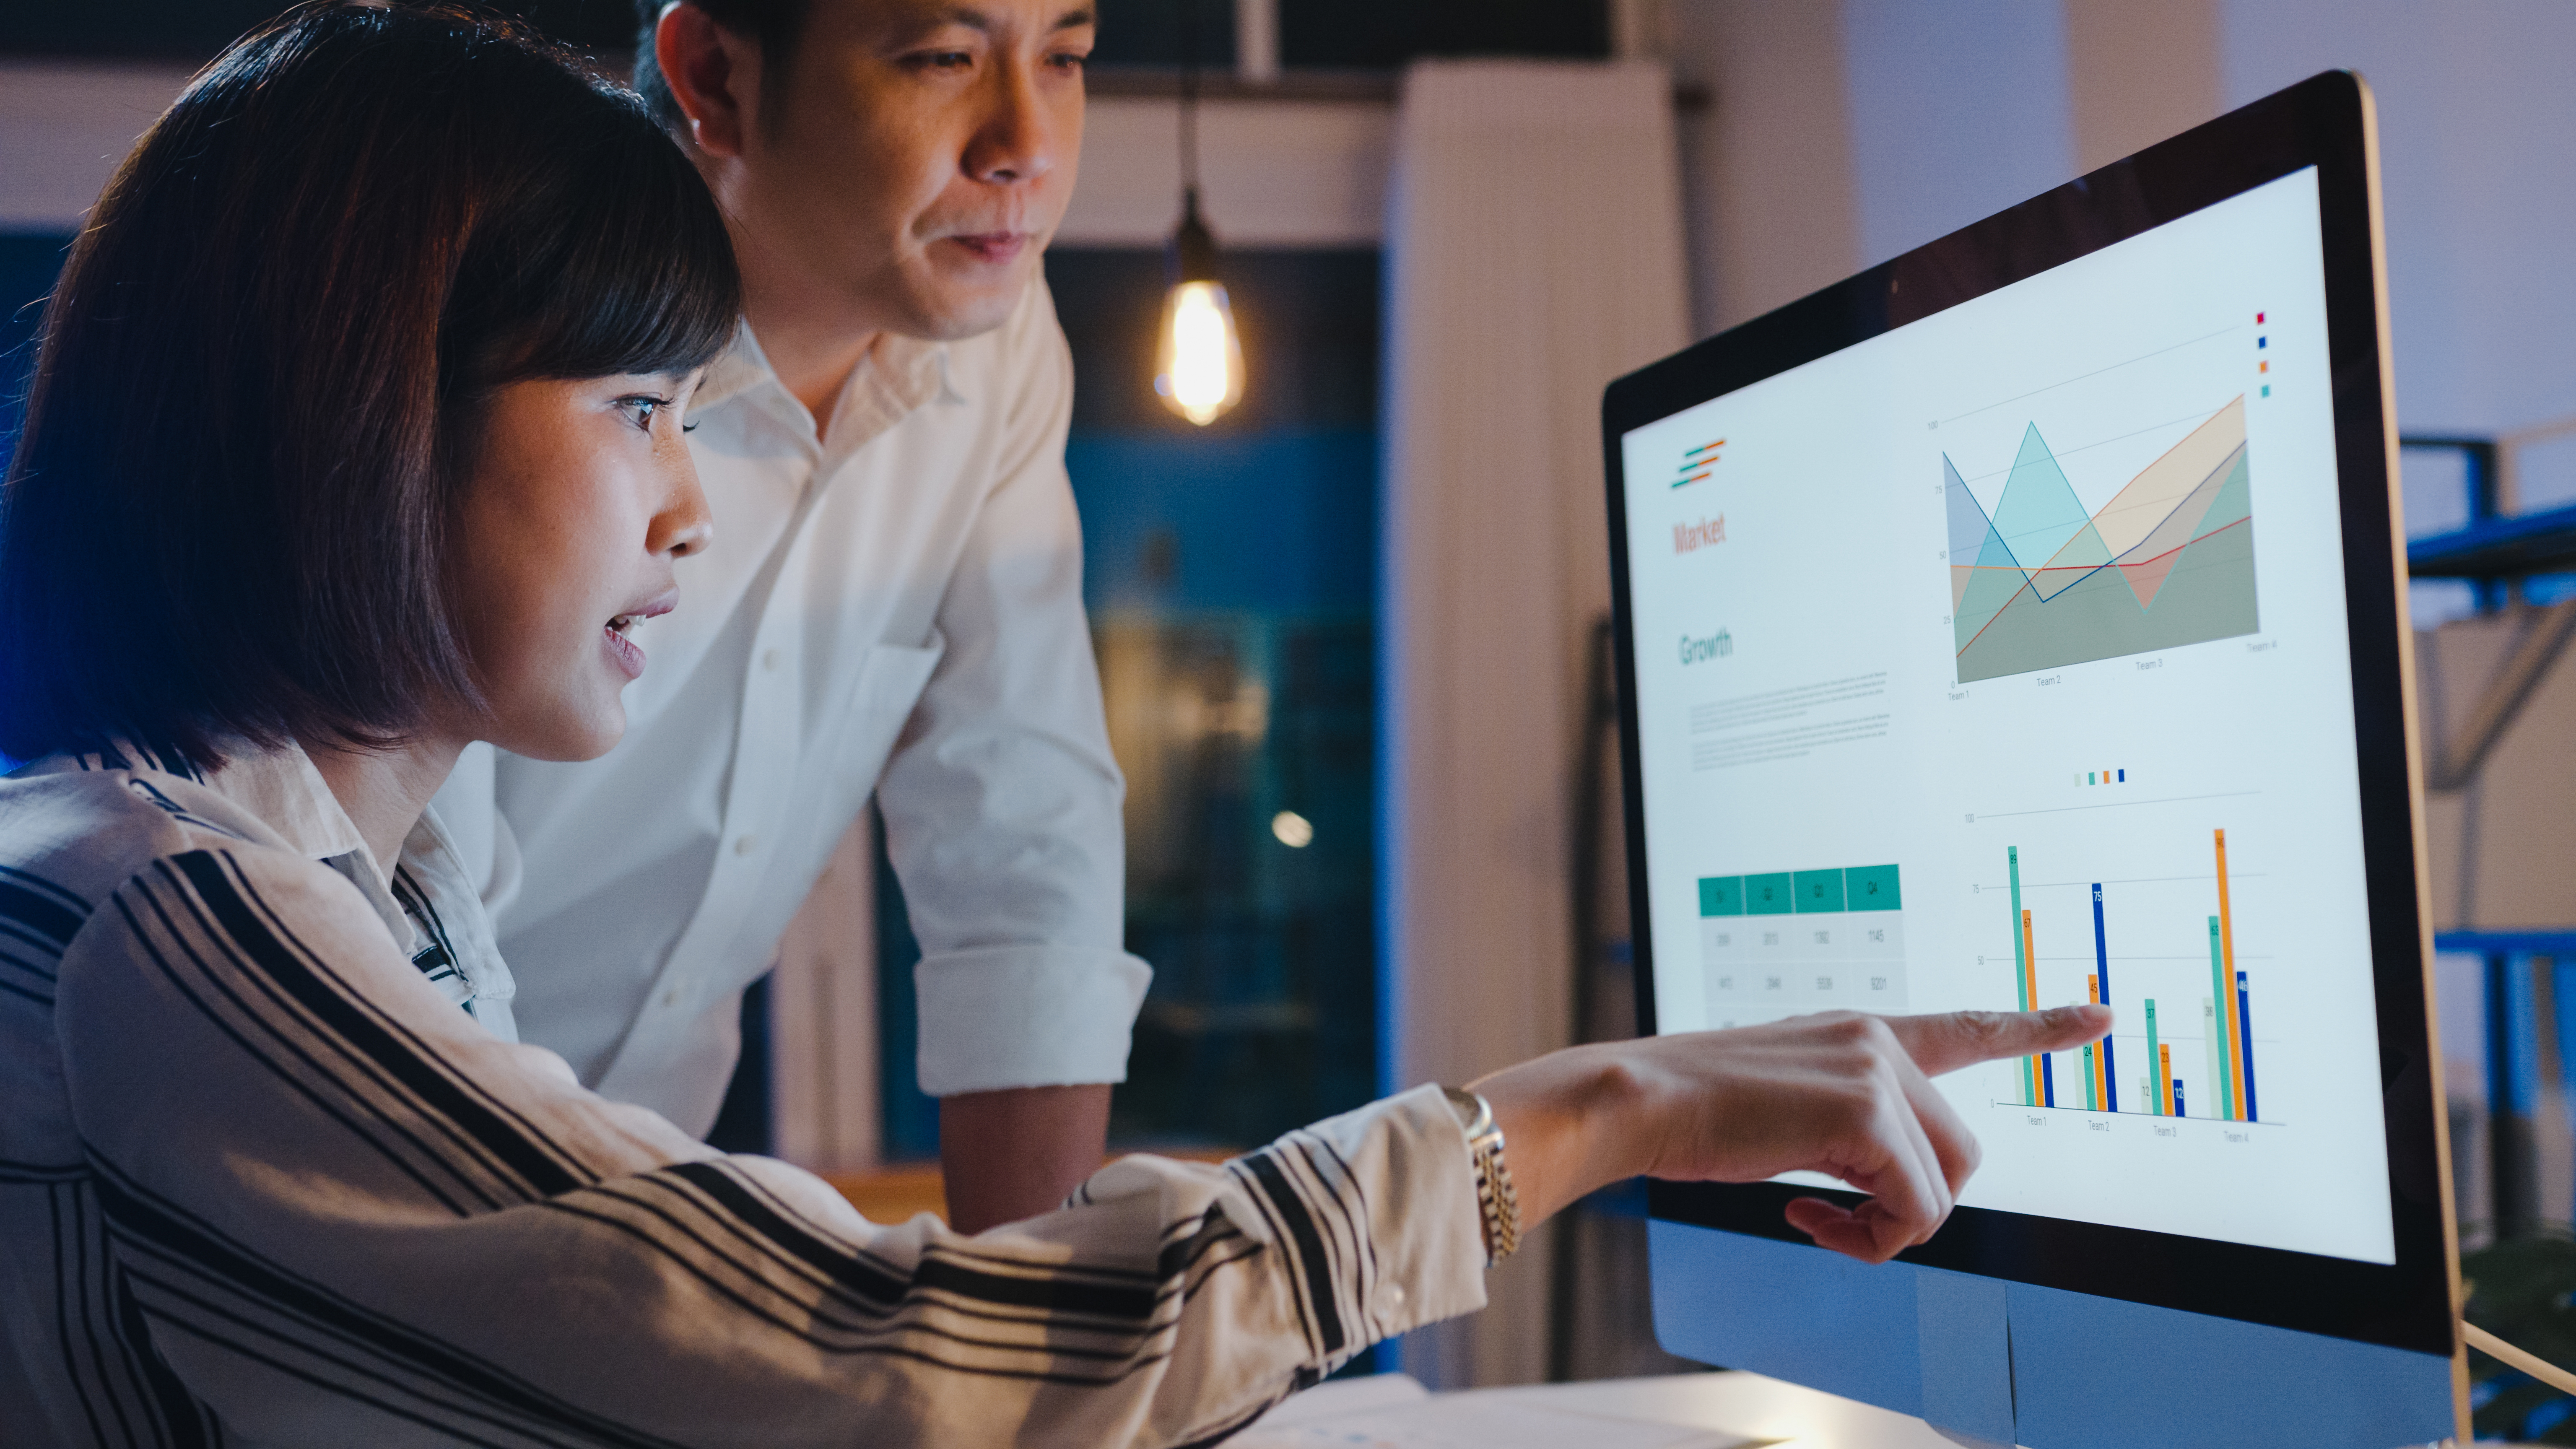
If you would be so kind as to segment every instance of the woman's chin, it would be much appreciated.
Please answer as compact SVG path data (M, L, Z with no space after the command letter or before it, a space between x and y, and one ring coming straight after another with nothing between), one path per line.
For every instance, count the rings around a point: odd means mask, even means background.
M627 721L621 704L607 710L572 718L520 722L521 727L511 729L506 723L486 735L496 746L520 757L552 762L578 762L599 758L614 748L624 735Z

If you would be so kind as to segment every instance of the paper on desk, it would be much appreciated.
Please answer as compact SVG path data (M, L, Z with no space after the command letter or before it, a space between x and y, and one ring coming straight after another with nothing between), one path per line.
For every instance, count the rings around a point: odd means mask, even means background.
M1278 1424L1262 1421L1227 1442L1229 1449L1731 1449L1762 1442L1707 1429L1571 1412L1515 1400L1507 1395L1471 1394L1429 1398Z

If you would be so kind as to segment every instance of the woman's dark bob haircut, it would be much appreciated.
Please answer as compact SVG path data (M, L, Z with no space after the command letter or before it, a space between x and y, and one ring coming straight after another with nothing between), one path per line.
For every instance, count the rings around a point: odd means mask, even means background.
M570 58L510 21L452 6L342 3L304 5L238 43L198 78L141 140L103 193L46 308L23 438L0 494L0 752L22 759L125 740L213 765L235 742L385 747L479 696L459 631L447 547L481 399L512 381L691 371L727 345L739 307L739 280L721 215L694 168L632 95L584 76Z

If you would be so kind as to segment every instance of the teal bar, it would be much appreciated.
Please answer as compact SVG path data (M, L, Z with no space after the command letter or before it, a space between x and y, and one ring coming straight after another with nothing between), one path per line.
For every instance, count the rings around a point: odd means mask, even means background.
M1744 914L1744 886L1742 877L1700 878L1698 883L1699 915L1703 917L1738 916Z
M1854 912L1901 909L1898 867L1893 864L1847 868L1844 872L1848 909Z
M1793 909L1793 878L1791 873L1751 875L1744 877L1746 913L1753 915L1789 914Z
M2018 1010L2031 1010L2028 963L2026 959L2019 880L2017 847L2008 847L2008 869L2011 913L2010 928L2015 964L2014 977ZM2035 1059L2024 1058L2020 1067L2025 1105L2040 1105L2034 1074Z
M2156 1005L2153 998L2145 1000L2145 1017L2147 1038L2146 1063L2150 1099L2154 1104L2154 1114L2169 1115L2170 1102L2165 1100L2156 1080L2161 1072Z
M2220 919L2210 915L2208 923L2215 1015L2212 1027L2218 1032L2218 1048L2215 1053L2219 1066L2212 1116L2229 1119L2234 1098L2234 1072L2226 1042L2228 987L2223 959Z
M1799 871L1794 873L1795 910L1801 913L1824 912L1841 912L1845 910L1845 875L1842 869Z

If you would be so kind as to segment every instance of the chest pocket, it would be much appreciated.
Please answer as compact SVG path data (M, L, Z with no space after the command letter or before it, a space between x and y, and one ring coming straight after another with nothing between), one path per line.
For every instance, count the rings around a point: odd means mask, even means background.
M811 777L822 791L821 809L809 815L818 836L808 843L809 852L827 852L864 805L945 651L945 640L934 634L927 648L880 644L872 645L837 716L837 728L824 731L823 742L830 756ZM811 855L819 863L822 853Z

